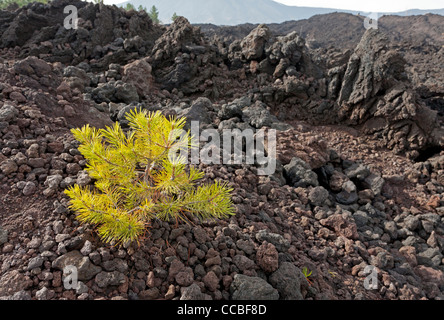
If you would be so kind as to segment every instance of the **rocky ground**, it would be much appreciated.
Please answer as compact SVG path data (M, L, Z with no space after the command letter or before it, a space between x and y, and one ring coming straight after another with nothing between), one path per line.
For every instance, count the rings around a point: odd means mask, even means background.
M57 0L48 5L33 4L21 9L0 12L0 254L0 299L74 300L113 299L260 299L444 299L444 129L439 107L443 102L436 93L444 87L429 64L431 80L436 89L429 97L417 86L405 56L413 51L394 50L383 32L369 30L349 52L330 50L327 54L309 49L304 39L295 32L276 38L267 26L261 24L244 37L229 44L209 38L181 17L168 27L153 24L147 14L83 2ZM125 113L137 106L200 121L201 128L230 129L277 129L277 170L272 176L258 176L259 165L198 165L206 174L205 180L223 179L232 185L236 215L227 220L181 225L157 221L141 243L116 248L102 243L90 225L79 225L63 193L64 188L73 184L90 185L94 183L84 170L85 163L69 130L87 123L100 128L119 120L123 125ZM78 5L80 21L78 30L63 29L63 7L68 4ZM63 269L70 265L77 267L80 284L76 289L65 289ZM376 267L379 288L370 290L364 287L367 265ZM304 268L312 272L308 278L302 272Z

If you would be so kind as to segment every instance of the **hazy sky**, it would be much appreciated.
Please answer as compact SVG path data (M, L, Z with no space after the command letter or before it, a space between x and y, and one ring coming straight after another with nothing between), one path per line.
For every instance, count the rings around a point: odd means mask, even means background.
M335 8L340 9L359 10L367 12L391 12L402 11L410 9L439 9L444 8L444 0L398 0L394 1L386 0L368 0L364 1L348 0L275 0L275 1L289 5L302 6Z
M439 9L444 8L444 0L367 0L363 1L349 0L275 0L275 1L289 5L316 7L322 7L354 10L366 12L391 12L404 11L410 9ZM107 4L114 4L123 2L126 0L103 0Z
M127 0L104 0L104 3L109 5L122 3L126 1ZM93 0L87 0L85 1L93 2Z

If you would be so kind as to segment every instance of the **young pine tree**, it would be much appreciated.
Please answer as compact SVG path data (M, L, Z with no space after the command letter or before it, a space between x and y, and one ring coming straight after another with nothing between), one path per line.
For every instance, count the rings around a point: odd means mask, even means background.
M79 222L95 224L99 235L104 242L120 244L139 240L150 225L152 218L167 221L189 221L186 214L191 214L202 220L209 218L226 218L235 213L231 200L231 189L227 184L217 181L212 184L195 186L205 174L191 166L187 167L183 157L176 155L181 151L194 146L189 132L182 131L186 118L174 119L167 119L160 112L132 111L127 117L130 129L126 134L119 124L103 129L96 129L86 125L81 128L72 130L73 135L80 143L79 150L87 161L87 172L95 181L95 188L83 187L75 185L64 191L70 197L70 207L76 214Z
M125 9L126 11L135 10L135 8L133 4L129 3L127 3L125 7Z
M153 5L148 13L149 16L154 23L157 24L161 23L159 19L159 12L156 6L154 5Z

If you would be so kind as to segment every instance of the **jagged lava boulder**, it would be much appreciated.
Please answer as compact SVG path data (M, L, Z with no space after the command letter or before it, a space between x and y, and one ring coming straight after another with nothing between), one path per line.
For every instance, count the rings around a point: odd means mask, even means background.
M365 33L348 62L342 81L337 102L339 106L339 118L344 120L346 124L361 126L364 133L374 135L382 140L386 146L397 152L405 152L412 157L417 157L420 151L435 146L444 146L444 131L439 126L436 112L429 109L420 99L412 87L405 72L405 60L398 52L388 49L388 39L378 30L370 29Z

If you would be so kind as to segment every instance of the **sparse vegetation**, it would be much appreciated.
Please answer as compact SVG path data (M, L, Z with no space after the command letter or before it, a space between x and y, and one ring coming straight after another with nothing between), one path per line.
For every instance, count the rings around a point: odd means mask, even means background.
M139 11L143 11L147 12L147 13L151 19L155 24L160 24L162 23L159 18L159 12L154 4L148 12L147 8L141 5L139 5L137 9ZM127 3L123 8L128 11L132 10L136 10L135 6L133 4L129 3ZM102 1L100 0L94 0L97 1Z

